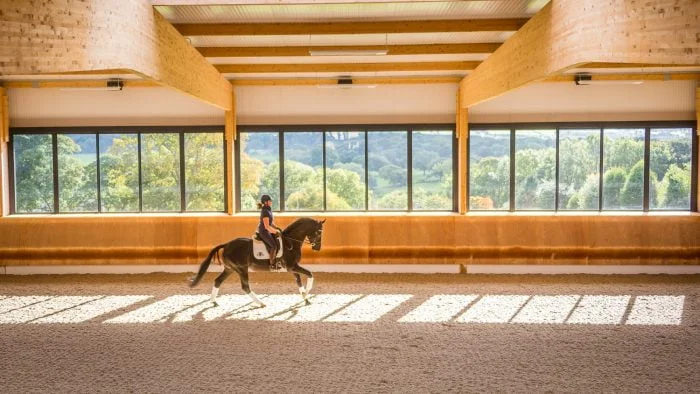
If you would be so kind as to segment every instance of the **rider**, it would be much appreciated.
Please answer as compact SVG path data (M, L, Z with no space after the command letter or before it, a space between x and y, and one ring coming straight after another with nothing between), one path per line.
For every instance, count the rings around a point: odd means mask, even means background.
M268 194L263 194L257 208L261 209L260 220L258 230L260 237L266 245L267 247L270 258L270 269L276 269L281 268L276 265L277 245L278 247L277 241L273 235L281 232L281 229L273 224L272 199Z

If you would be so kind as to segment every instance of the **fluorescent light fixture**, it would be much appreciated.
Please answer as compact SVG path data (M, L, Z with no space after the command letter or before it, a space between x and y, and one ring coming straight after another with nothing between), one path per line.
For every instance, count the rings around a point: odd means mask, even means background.
M317 49L310 49L308 53L312 56L371 56L388 55L388 49L369 49L365 50L355 49L349 49L327 50Z
M113 79L110 79L105 82L104 86L82 86L68 87L60 88L61 91L121 91L124 86L124 82L122 79L117 78Z
M591 74L580 73L576 74L574 80L576 85L639 85L643 83L643 80L612 79L596 79L594 80Z

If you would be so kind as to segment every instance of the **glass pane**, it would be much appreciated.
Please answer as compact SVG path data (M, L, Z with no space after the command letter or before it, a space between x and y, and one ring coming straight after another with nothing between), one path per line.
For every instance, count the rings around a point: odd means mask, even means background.
M59 134L57 137L59 201L59 212L97 212L97 171L96 134Z
M559 141L559 209L570 210L599 210L599 182L600 176L599 171L600 149L600 129L581 130L577 129L560 130Z
M139 212L139 178L138 155L138 134L101 134L99 138L100 146L100 189L102 212Z
M418 131L412 133L412 174L413 210L452 210L453 182L453 132L449 130L441 130L437 131Z
M224 211L225 200L224 189L224 146L223 133L184 133L185 162L185 193L187 211Z
M644 129L604 129L604 142L603 209L643 209L644 170Z
M508 210L510 202L510 130L471 130L469 138L469 202L470 210Z
M48 134L28 135L13 135L13 146L15 205L17 213L49 213L54 211L53 168L52 136Z
M555 179L556 155L556 130L516 130L515 137L515 210L554 210L556 187Z
M284 176L285 198L285 210L292 211L314 210L319 211L323 210L323 132L289 132L284 134Z
M180 194L180 168L179 137L177 133L156 133L151 134L141 134L142 185L143 212L161 211L180 211L181 207Z
M407 131L394 132L372 131L368 133L369 210L407 210L408 206L407 189Z
M243 132L239 134L240 152L240 201L242 211L257 211L257 203L263 193L271 196L273 200L273 210L279 210L279 201L280 189L279 180L280 176L279 155L279 132L265 132L247 133Z
M692 128L681 128L679 129L650 129L650 202L649 206L653 209L663 209L690 210L691 182Z
M365 210L365 133L354 131L334 131L326 133L326 187L327 209L343 211L352 210Z

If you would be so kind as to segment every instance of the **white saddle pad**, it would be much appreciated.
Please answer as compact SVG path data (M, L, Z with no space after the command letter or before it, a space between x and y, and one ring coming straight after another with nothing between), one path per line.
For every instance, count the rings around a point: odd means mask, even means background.
M253 240L253 252L254 258L264 260L269 258L269 254L266 247L265 243L261 241L255 240L255 234L251 237ZM281 258L283 254L283 246L282 237L278 237L278 248L276 257Z

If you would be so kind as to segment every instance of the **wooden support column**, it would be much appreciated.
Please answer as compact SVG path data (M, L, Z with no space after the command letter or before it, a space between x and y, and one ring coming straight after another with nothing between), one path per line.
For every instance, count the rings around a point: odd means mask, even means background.
M6 89L0 87L0 217L9 215L9 168L8 153L9 131L9 103Z
M700 65L700 48L697 43L699 33L700 5L697 0L666 0L644 1L610 0L603 3L599 0L553 0L544 7L461 82L463 100L462 105L469 107L530 83L559 74L569 69L592 62L597 63L665 65Z
M468 170L467 154L469 129L468 128L468 109L463 106L461 102L461 89L458 89L457 96L456 125L456 134L458 149L458 171L457 175L458 195L458 213L463 214L468 211L468 184L467 180Z
M148 1L138 0L104 1L100 0L1 0L0 7L2 30L0 37L0 75L80 74L85 73L109 73L115 70L121 73L133 73L184 93L225 110L231 110L231 85Z
M698 150L697 148L698 155L700 155L700 85L696 89L696 130ZM698 165L698 173L693 175L696 176L696 183L697 187L696 194L696 211L700 213L700 164ZM700 158L698 161L700 163Z
M237 137L236 122L235 99L235 91L232 91L232 110L225 112L225 131L226 153L226 166L227 170L226 185L228 192L226 196L227 208L227 213L231 216L235 211L235 206L237 193L235 189L235 170L234 166L235 160L235 155L234 142Z

